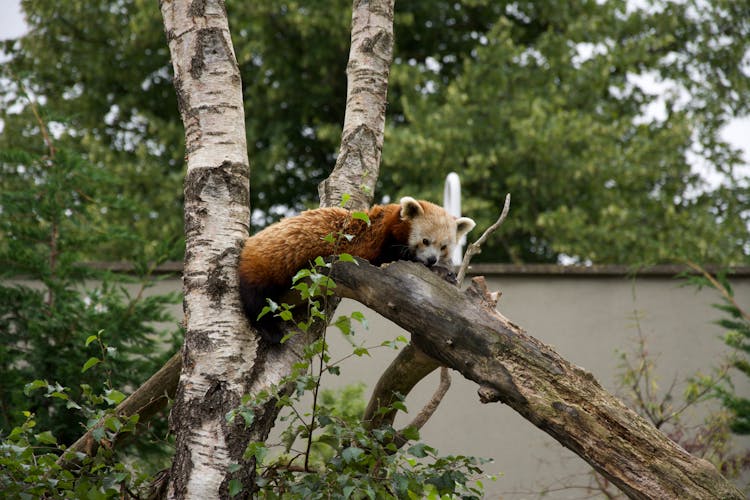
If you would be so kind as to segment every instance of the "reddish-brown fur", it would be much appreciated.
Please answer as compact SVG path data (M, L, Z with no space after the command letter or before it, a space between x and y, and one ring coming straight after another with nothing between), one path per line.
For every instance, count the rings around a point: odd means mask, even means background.
M267 297L275 297L292 286L292 277L302 268L309 267L316 257L345 253L366 259L375 265L398 258L396 250L388 251L389 246L407 248L410 221L400 219L400 205L392 204L383 206L374 206L368 213L371 222L369 226L362 220L352 218L350 212L342 208L323 208L306 211L297 216L285 219L268 227L246 240L241 255L238 269L243 306L249 319L255 321L265 305ZM279 343L282 333L269 314L256 323L260 331L270 343ZM327 235L333 235L336 245L323 240ZM351 241L346 237L338 237L343 234L352 235Z
M350 212L342 208L321 208L307 211L272 225L246 240L240 258L238 269L241 296L246 315L255 322L266 340L275 343L280 341L282 332L269 313L258 321L258 316L266 304L266 298L275 298L292 286L292 278L302 268L310 267L316 257L347 253L367 260L376 265L397 260L418 260L428 265L448 259L458 237L474 227L474 222L466 218L455 219L437 205L405 196L400 204L376 205L368 213L370 224L353 217ZM330 235L335 243L323 239Z
M378 257L384 254L384 246L388 243L407 245L411 221L399 219L400 206L396 204L374 207L368 213L371 223L369 227L364 221L352 218L350 212L342 208L323 208L306 211L297 216L285 219L263 230L246 240L240 259L239 268L240 279L248 284L263 286L275 285L282 286L291 286L291 280L298 270L308 266L318 256L346 253L363 258L379 265ZM338 242L334 245L323 240L329 233ZM345 237L338 238L340 233L354 236L350 241Z

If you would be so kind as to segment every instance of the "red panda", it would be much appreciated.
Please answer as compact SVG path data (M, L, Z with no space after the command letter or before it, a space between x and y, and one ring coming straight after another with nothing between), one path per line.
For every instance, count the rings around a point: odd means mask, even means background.
M245 240L238 267L241 300L246 316L256 324L264 339L271 343L280 343L282 332L270 313L257 320L258 316L266 304L266 297L277 297L292 287L292 279L298 270L310 266L317 256L325 257L335 253L347 253L367 260L375 266L401 259L420 262L430 267L438 263L448 264L457 241L475 226L475 222L467 217L456 218L448 214L443 208L426 201L418 201L410 197L403 197L399 204L375 205L368 212L370 224L352 217L348 210L341 208L322 208L306 211L296 216L281 220ZM338 241L335 245L323 239L330 234ZM351 235L339 239L340 234Z

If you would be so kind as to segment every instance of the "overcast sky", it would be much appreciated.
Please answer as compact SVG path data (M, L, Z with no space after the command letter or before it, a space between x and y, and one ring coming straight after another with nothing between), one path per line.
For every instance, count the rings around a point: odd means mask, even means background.
M0 0L2 7L0 10L0 39L14 38L23 34L25 30L25 24L21 13L19 0ZM722 135L725 140L744 151L744 157L748 173L750 176L750 117L745 117L733 121L725 128Z

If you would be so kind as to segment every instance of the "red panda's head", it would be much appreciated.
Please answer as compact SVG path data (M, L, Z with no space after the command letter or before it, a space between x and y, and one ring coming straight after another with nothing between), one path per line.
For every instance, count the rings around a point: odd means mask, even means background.
M455 247L460 238L476 226L472 219L465 217L456 218L447 213L442 207L425 201L419 201L409 197L403 197L400 201L401 208L400 213L401 220L409 221L410 227L408 238L409 251L414 259L428 266L438 263L449 264Z

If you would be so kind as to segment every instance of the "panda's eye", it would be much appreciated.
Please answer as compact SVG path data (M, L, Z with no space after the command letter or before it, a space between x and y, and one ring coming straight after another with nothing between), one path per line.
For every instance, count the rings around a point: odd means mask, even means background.
M422 242L425 246L429 246L430 244L430 240L426 238L425 237L422 241Z

